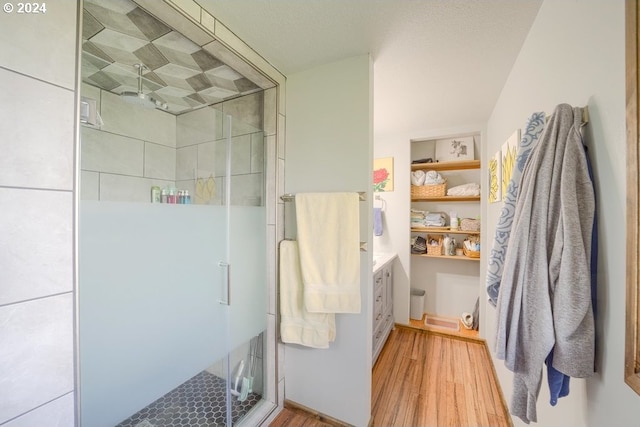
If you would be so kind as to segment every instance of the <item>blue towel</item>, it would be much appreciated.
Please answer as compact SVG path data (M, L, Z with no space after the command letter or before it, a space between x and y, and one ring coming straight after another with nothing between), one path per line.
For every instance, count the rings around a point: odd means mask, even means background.
M374 236L380 236L383 234L382 213L382 208L374 208L373 213Z
M509 243L511 230L514 217L516 202L518 196L521 176L530 153L537 143L543 132L545 124L545 116L543 112L535 112L527 120L525 132L521 139L515 166L507 189L507 193L503 195L504 205L501 211L499 220L496 226L494 242L489 257L486 275L486 286L490 304L496 308L507 249Z

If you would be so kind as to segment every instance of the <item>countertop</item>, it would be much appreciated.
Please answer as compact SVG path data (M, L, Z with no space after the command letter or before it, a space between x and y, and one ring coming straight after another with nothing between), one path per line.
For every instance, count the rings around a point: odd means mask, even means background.
M374 274L387 264L392 261L397 257L397 253L374 253L373 258L373 274Z

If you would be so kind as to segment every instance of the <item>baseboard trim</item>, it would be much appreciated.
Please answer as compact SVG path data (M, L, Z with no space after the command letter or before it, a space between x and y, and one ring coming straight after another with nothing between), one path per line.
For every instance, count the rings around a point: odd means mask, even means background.
M284 404L284 408L296 412L303 414L335 427L354 427L354 426L332 417L295 402L285 399Z
M484 345L484 350L487 357L490 363L492 370L494 381L498 390L500 399L501 400L504 417L509 423L509 427L514 427L513 420L510 413L509 408L503 393L500 381L499 381L493 358L489 349L487 342L485 340Z

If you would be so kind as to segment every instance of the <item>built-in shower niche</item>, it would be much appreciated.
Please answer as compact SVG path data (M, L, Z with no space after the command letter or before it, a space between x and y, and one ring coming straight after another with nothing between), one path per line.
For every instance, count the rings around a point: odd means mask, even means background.
M152 186L188 190L192 204L224 204L227 183L231 186L230 205L264 206L265 176L265 148L263 126L264 97L262 91L177 115L158 109L149 109L128 103L120 96L84 83L82 87L82 96L96 101L103 126L82 125L81 130L81 200L116 201L150 203ZM230 179L227 175L227 153L230 149ZM227 124L231 114L231 129ZM232 139L228 148L228 135Z

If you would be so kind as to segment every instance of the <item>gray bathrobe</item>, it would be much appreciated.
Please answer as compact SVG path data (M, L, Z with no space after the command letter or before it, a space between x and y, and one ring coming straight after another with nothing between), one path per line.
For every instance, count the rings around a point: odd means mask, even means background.
M511 413L526 422L537 421L536 403L541 383L543 363L553 348L553 367L565 375L582 378L592 375L594 367L594 319L591 300L590 259L592 231L595 208L593 184L590 179L582 139L579 131L582 121L581 109L562 104L557 106L549 120L542 138L530 154L521 179L521 190L518 196L510 240L506 256L497 306L498 323L496 345L497 358L504 359L506 367L514 372L514 389L511 404Z

